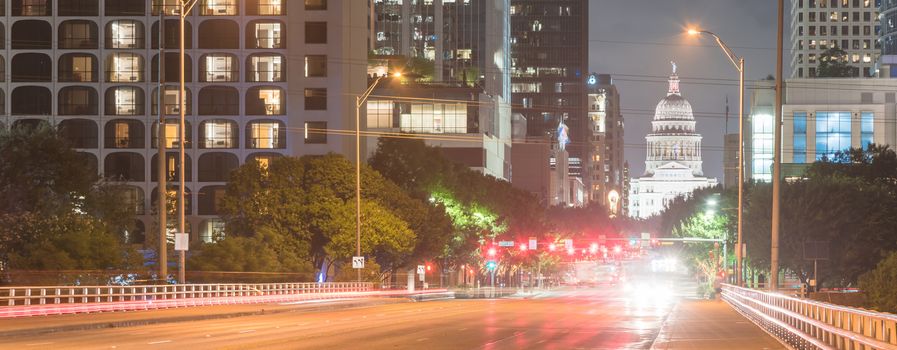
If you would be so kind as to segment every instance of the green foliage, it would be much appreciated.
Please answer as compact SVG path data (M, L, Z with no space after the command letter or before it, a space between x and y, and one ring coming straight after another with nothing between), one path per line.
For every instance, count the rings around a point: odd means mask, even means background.
M381 138L378 149L369 162L372 167L416 198L428 201L440 208L451 221L452 227L447 232L451 232L450 240L446 242L443 258L451 265L459 265L475 261L478 247L486 240L503 239L523 241L530 237L535 237L544 242L550 229L545 216L546 210L539 201L530 194L512 187L510 183L471 170L444 157L440 149L428 146L421 140L412 140Z
M820 54L817 72L817 77L828 77L832 78L845 77L853 77L853 72L856 68L847 64L848 60L848 54L844 50L837 48L831 48Z
M73 150L65 139L54 129L44 123L34 128L16 128L0 131L0 220L0 261L7 262L11 269L93 269L124 268L142 266L142 257L124 244L122 232L131 230L134 220L133 208L121 204L125 196L123 185L112 181L100 181L94 169L88 166L83 155Z
M859 280L859 286L866 294L867 303L873 308L879 311L884 312L897 313L897 288L894 287L897 285L897 252L894 252L877 264L876 268L862 275Z
M837 176L821 176L794 183L785 183L782 187L781 204L782 228L780 238L780 266L799 273L806 278L813 269L813 261L804 260L804 244L808 242L821 241L830 243L829 260L819 262L819 279L822 286L843 286L852 284L860 274L871 269L888 251L897 249L897 242L893 239L897 233L897 217L894 213L897 201L890 186L882 183L864 181L862 178ZM768 268L770 251L771 185L758 185L749 193L744 219L744 233L749 255L756 266Z
M79 205L81 199L88 194L98 178L85 164L83 156L72 149L66 140L62 138L56 130L44 124L34 128L12 128L8 130L0 130L0 212L7 213L32 212L66 212Z
M30 213L19 215L0 215L0 250L7 252L7 260L10 268L20 270L91 270L113 268L131 268L140 266L142 257L132 248L122 245L118 237L101 221L86 215L72 213L56 216L46 216Z
M289 244L284 236L273 231L268 227L262 227L254 236L230 236L212 244L204 244L199 247L200 254L191 256L188 266L192 269L201 271L266 272L308 272L313 271L311 264L302 256L294 251L277 249L278 247Z
M807 171L806 176L812 178L840 176L860 178L869 181L878 181L893 182L897 177L897 153L887 145L870 144L866 150L859 148L853 148L843 151L837 151L832 159L826 159L813 163Z
M226 222L229 237L257 238L263 231L273 235L265 241L277 241L270 248L270 253L279 260L299 260L314 266L328 266L332 263L345 264L355 253L355 166L341 156L328 155L297 158L277 158L264 169L255 164L247 164L233 172L221 205L222 216ZM374 258L387 269L394 269L407 263L415 247L427 247L419 238L432 236L434 224L438 228L439 220L429 220L433 213L426 203L409 197L398 187L367 167L362 167L362 254ZM209 269L237 269L232 262L216 262L218 258L204 258L204 250L197 259L205 260ZM271 264L257 264L265 271L270 270Z

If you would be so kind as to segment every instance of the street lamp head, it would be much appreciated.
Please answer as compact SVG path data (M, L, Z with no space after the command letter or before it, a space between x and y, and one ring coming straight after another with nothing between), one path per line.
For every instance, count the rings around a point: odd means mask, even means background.
M391 75L394 75L392 76L398 78L402 77L402 72L395 72Z
M699 34L702 32L699 30L694 28L690 28L687 30L687 34L694 36Z

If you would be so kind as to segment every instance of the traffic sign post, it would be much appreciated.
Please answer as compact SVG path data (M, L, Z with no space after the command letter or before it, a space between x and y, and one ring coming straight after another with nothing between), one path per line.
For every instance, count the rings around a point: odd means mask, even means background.
M513 241L499 241L498 244L499 247L513 247L515 246L515 242Z
M352 259L352 263L353 269L363 269L365 265L364 257L362 256L354 256Z
M528 243L528 249L531 250L536 250L537 248L537 241L536 237L530 237Z
M571 239L565 239L564 244L566 250L568 250L568 251L573 249L573 240Z
M175 250L178 251L187 251L189 248L189 235L186 233L175 233Z
M425 265L418 265L417 268L417 273L421 282L424 282L425 280L425 276L426 270Z

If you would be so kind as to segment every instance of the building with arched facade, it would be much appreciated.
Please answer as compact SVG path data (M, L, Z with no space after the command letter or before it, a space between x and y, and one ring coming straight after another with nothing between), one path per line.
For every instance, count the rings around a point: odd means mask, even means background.
M307 139L302 131L308 124L320 129L352 129L354 125L354 98L368 86L365 63L367 27L353 24L366 22L367 7L350 5L348 1L306 0L200 0L186 19L185 49L186 99L186 174L188 229L194 242L211 240L223 226L216 208L229 172L247 161L265 163L279 156L336 153L353 155L355 145L345 138L320 135ZM159 113L165 116L166 143L170 151L165 156L171 186L178 178L178 129L179 27L176 0L8 0L0 3L0 128L12 128L47 123L58 126L91 166L104 176L122 180L132 189L123 202L133 208L138 220L129 240L137 244L154 225L158 175ZM167 51L161 56L160 45Z
M638 218L647 218L662 212L670 201L681 196L688 196L696 189L716 186L717 179L703 177L701 145L702 136L695 131L696 123L690 103L680 93L680 80L674 63L673 72L669 79L669 89L667 95L658 103L652 123L652 133L647 135L646 169L644 175L630 180L629 215Z

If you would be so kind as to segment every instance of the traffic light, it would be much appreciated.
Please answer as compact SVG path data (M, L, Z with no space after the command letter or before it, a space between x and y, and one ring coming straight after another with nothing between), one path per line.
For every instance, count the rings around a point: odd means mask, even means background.
M622 247L621 247L618 245L614 247L614 253L617 253L618 254L622 252Z
M575 250L572 248L571 248L567 249L568 256L569 255L573 255L575 254Z
M519 245L519 248L522 253L523 252L527 251L528 247L527 244L523 243Z
M488 270L495 270L497 267L497 263L494 261L488 261L486 264L487 271Z
M554 252L556 249L556 245L553 243L552 242L549 246L549 251Z
M494 247L490 247L487 252L488 254L488 256L492 257L496 256L496 249Z
M432 265L428 263L427 265L426 263L426 268L427 272L433 271L432 270Z
M597 253L598 249L598 245L596 243L592 243L589 249L590 253L594 254Z

